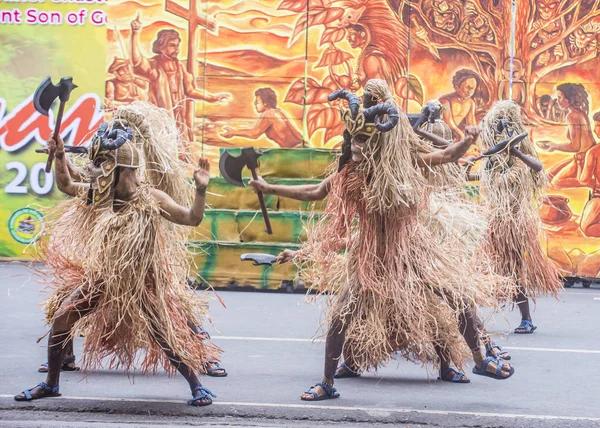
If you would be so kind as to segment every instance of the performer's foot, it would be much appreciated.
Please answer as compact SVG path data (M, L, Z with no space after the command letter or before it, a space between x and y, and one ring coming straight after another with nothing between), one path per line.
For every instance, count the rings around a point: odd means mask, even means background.
M301 400L306 401L320 401L329 399L338 398L340 395L334 387L324 382L319 382L314 386L310 387L309 390L301 394Z
M57 397L61 395L59 392L59 386L57 385L52 387L47 385L45 382L42 382L35 387L27 390L13 397L17 401L29 401L49 397Z
M64 359L61 368L62 371L79 371L80 369L75 363L75 357L74 355L72 356ZM40 365L38 372L43 373L47 373L48 371L48 364L47 362L45 363Z
M522 320L520 325L514 331L515 334L532 334L537 328L531 321L527 320Z
M498 344L493 344L493 345L486 349L486 356L492 356L492 357L507 361L512 359L509 353L501 348Z
M335 379L360 377L362 375L361 374L358 370L351 367L344 363L342 363L337 369L335 374L334 377Z
M470 379L468 379L464 373L460 372L454 368L448 367L441 371L439 379L443 381L455 383L470 383Z
M473 367L473 373L475 374L493 378L499 380L506 379L510 377L514 374L514 370L509 363L497 358L491 357L486 357L484 361L480 365Z
M193 406L200 407L211 405L213 403L212 398L216 398L216 395L206 388L202 386L197 386L192 393L192 399L188 400L188 404Z
M211 361L207 363L206 367L207 375L213 377L226 377L228 374L225 368L221 367L218 361Z

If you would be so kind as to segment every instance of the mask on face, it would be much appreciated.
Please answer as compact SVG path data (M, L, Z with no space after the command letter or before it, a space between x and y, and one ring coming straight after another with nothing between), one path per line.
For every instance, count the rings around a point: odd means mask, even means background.
M114 189L117 183L117 167L138 168L140 164L140 155L132 142L133 136L133 131L120 121L115 121L110 124L106 123L101 124L93 138L89 150L89 158L93 165L90 169L90 188L88 192L87 204L93 204L100 207L112 205L114 197Z

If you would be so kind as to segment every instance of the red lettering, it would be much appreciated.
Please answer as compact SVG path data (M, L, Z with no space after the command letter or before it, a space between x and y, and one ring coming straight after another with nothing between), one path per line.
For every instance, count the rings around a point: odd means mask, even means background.
M21 149L34 141L44 145L50 138L54 128L54 116L52 112L49 117L43 116L35 110L32 101L32 96L14 109L0 120L0 147L4 150L11 152ZM65 112L62 123L60 135L67 144L76 145L83 145L90 140L92 135L103 120L103 115L101 109L101 102L96 94L89 93L82 96ZM0 99L0 114L4 115L6 104L4 100Z

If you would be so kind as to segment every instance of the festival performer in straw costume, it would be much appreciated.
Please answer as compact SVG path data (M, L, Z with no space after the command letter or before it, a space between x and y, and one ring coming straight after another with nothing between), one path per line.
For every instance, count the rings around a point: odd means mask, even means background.
M521 324L513 331L518 334L532 334L537 328L532 322L528 298L534 299L540 294L557 296L562 287L558 270L546 256L540 243L541 224L538 209L548 180L530 137L526 136L520 143L520 147L508 145L506 149L487 158L478 175L470 177L474 179L479 178L486 210L489 214L485 245L485 250L492 260L497 273L510 277L517 287L508 298L518 305L521 315ZM488 150L504 139L526 132L522 119L520 108L514 101L497 101L481 122L480 152Z
M177 370L186 378L192 391L191 406L211 405L214 394L200 384L197 374L202 372L208 362L218 359L221 350L188 327L188 321L206 312L206 301L196 296L185 282L190 264L186 247L187 226L198 226L204 215L206 189L210 179L209 162L203 158L194 172L195 192L182 184L183 174L161 174L161 168L170 168L168 158L153 155L147 149L145 160L141 150L145 140L154 134L160 140L163 128L151 128L143 113L129 106L118 109L112 122L101 125L92 142L87 176L91 185L73 182L69 174L62 140L52 141L56 151L55 177L60 190L73 198L59 205L48 215L40 242L40 260L52 268L54 292L46 305L46 315L51 324L48 347L48 373L46 381L16 396L17 402L59 395L59 378L65 350L64 345L77 329L85 331L86 337L83 353L83 370L99 369L104 358L110 357L110 367L132 371L138 357L142 357L139 369L145 374L162 368L172 375ZM178 203L188 201L193 193L191 208L187 208ZM155 145L154 150L163 150Z
M430 187L429 210L420 212L421 220L426 222L438 241L443 240L450 240L449 245L456 251L460 251L470 260L469 265L478 267L482 271L491 271L493 267L489 256L480 251L488 225L485 209L474 194L474 190L465 172L464 164L470 165L467 157L459 163L448 163L429 168L422 169ZM481 316L478 314L478 323L482 341L486 349L486 355L500 358L504 360L511 360L510 354L499 345L495 343L485 329ZM505 299L516 291L516 284L508 278L498 278L490 275L484 286L496 288L492 292L500 299ZM416 133L429 147L430 152L447 144L445 136L438 132L426 132L417 126L412 126ZM427 103L422 112L420 122L427 122L432 113L432 107L440 103L434 100ZM346 371L345 363L338 371L341 377L347 374L352 377L352 371ZM500 303L493 309L502 310Z
M468 260L471 267L476 267L481 272L491 272L490 260L477 251L481 245L487 224L481 205L471 196L463 167L455 163L447 163L431 167L422 168L421 170L427 180L429 193L429 210L419 210L419 221L426 225L438 246L443 241L443 248L451 248L453 252L462 254L463 260ZM475 295L485 296L484 303L489 300L489 292L498 297L506 295L511 284L506 279L495 275L486 275ZM335 378L355 378L361 376L361 371L354 362L351 344L346 342L344 349L344 361L336 371ZM438 350L440 361L439 380L456 383L470 383L469 379L462 373L453 368L444 353ZM487 356L498 357L504 360L510 360L511 356L490 338L485 330L483 321L476 313L475 315L482 342L485 347ZM446 142L444 136L435 134L413 126L416 133L426 145L419 151L431 152L440 147L447 147L450 143ZM421 121L426 121L430 112L427 106L422 110ZM500 310L499 304L495 309Z
M119 109L117 115L121 117L126 116L128 121L132 123L139 132L138 141L145 166L144 170L145 180L153 186L165 192L181 205L187 206L193 202L193 187L184 172L189 165L178 159L177 154L181 150L179 130L167 111L145 102L135 102ZM61 367L61 371L76 371L80 369L76 364L76 357L74 353L72 336L69 336L63 346L65 350L63 363ZM207 362L204 372L210 377L226 377L228 373L218 360ZM71 178L74 182L85 182L85 172L76 167L72 162L67 162L68 171ZM188 317L187 323L192 330L206 340L210 340L210 334ZM39 365L38 373L48 373L48 362ZM185 236L185 242L189 241L188 237L189 227L185 227L181 229ZM46 148L43 152L48 153L50 149Z
M469 127L464 141L429 154L412 130L405 115L400 113L385 80L371 79L364 88L363 110L359 111L359 99L351 93L339 91L329 96L331 100L344 96L349 102L350 110L343 110L342 118L346 126L345 140L337 172L318 185L288 186L270 185L261 180L250 182L256 190L302 200L319 200L329 196L327 208L299 252L286 250L278 257L282 263L295 259L301 264L303 277L318 293L333 291L329 304L324 378L300 397L304 400L315 401L339 397L333 385L336 368L346 343L351 348L353 362L361 370L380 367L398 350L407 358L424 362L437 362L440 352L446 361L462 362L466 356L464 345L459 336L463 335L476 362L475 373L500 379L509 378L515 371L509 364L492 357L485 358L481 349L473 308L475 301L490 300L476 294L483 277L461 260L462 255L437 243L431 233L419 220L419 210L428 209L426 183L420 169L458 160L476 140L479 130ZM388 117L388 122L380 123L379 116Z

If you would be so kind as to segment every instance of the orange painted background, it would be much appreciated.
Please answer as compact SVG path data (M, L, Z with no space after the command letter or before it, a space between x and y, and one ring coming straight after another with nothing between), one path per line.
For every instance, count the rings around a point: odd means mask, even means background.
M600 85L597 78L600 0L520 0L514 11L509 0L261 0L226 0L215 2L200 0L114 0L109 4L107 102L112 106L134 99L149 99L162 107L175 108L177 118L193 152L217 159L219 147L245 146L333 148L340 144L341 127L335 105L328 104L326 97L332 91L342 87L359 92L368 78L384 78L389 82L402 106L410 113L416 113L427 100L442 98L454 106L445 115L455 123L454 138L460 138L460 129L471 121L477 122L495 100L512 96L523 108L524 119L531 128L543 162L553 178L542 212L544 227L549 237L548 254L568 275L597 276L600 269L599 237L600 187L596 193L596 142L594 114L600 110ZM155 43L163 30L173 30L163 44ZM254 93L260 88L271 88L258 97ZM513 74L511 92L510 85L511 61Z

